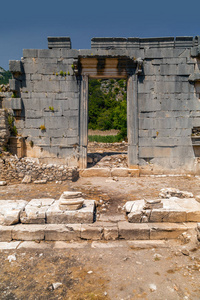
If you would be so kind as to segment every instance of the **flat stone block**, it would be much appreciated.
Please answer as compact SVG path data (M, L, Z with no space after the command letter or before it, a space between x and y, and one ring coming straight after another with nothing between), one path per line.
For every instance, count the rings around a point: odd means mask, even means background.
M129 170L126 168L115 168L111 169L111 176L114 177L128 177L129 173Z
M50 241L62 241L79 240L81 236L81 224L71 224L67 225L61 224L49 224L46 226L45 233L45 240Z
M85 241L77 242L68 242L60 241L56 241L53 248L56 249L78 249L85 248L89 246L90 246L89 242Z
M82 224L81 229L81 239L90 240L101 240L103 235L103 226L99 225L99 226L95 224Z
M16 249L20 243L20 241L12 241L10 242L0 242L0 250L9 250Z
M131 169L128 169L128 176L131 177L139 177L140 175L140 170L138 169L133 169L135 168Z
M183 211L169 210L171 211L159 209L154 209L156 210L152 210L150 217L150 222L185 222L186 220L186 213L187 212Z
M51 248L49 249L53 248L53 244L43 242L37 243L33 241L25 241L21 243L20 244L18 247L18 249L29 249L40 250L47 249Z
M119 237L120 239L133 240L146 240L150 239L150 229L148 225L140 223L141 224L137 224L126 222L120 222L118 223L119 233Z
M83 207L77 210L66 211L60 210L59 205L59 201L55 201L55 203L48 209L46 213L47 221L48 224L72 224L89 223L93 223L94 219L94 215L95 201L93 200L84 200L84 202Z
M191 212L187 212L186 217L186 221L189 222L200 222L200 211L189 211Z
M171 223L157 223L155 224L149 224L150 228L150 239L152 240L171 239L175 239L182 233L186 231L187 231L187 227L181 224Z
M1 200L0 203L0 224L3 225L7 225L7 226L15 224L19 222L20 214L20 213L25 207L27 203L27 201L21 200Z
M45 231L46 225L25 225L19 224L14 227L12 231L12 239L15 240L29 241L38 240L44 240L45 235Z
M0 241L11 241L12 239L12 234L11 236L12 231L12 227L10 226L4 226L0 225Z
M80 170L79 175L82 177L111 177L111 170L108 168L88 168L90 169Z

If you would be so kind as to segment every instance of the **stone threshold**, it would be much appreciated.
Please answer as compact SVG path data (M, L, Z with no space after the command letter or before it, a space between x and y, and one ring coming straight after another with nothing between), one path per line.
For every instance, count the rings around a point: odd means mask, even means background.
M120 221L116 223L106 222L98 222L91 224L30 224L26 225L22 224L7 226L0 225L0 242L21 241L77 241L90 240L95 241L102 240L106 241L119 240L160 240L175 239L183 233L191 229L195 230L197 224L192 222L179 224L173 223L130 223L126 221Z
M132 168L134 169L126 168L109 168L107 167L103 168L99 168L91 167L93 168L83 169L79 170L79 176L82 177L138 177L140 176L140 172L139 168Z

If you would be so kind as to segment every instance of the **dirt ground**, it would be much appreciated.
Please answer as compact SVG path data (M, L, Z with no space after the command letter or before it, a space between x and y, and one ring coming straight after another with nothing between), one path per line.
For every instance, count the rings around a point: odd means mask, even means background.
M65 243L62 249L53 249L53 243L42 243L36 244L36 248L32 249L2 250L0 254L0 299L81 299L122 299L156 299L160 300L167 299L200 299L200 247L195 236L192 236L190 242L185 244L180 240L167 242L164 247L158 246L136 248L130 243L124 241L108 242L79 243L74 247L73 243L69 244ZM97 214L106 216L119 214L123 215L122 207L126 201L147 198L157 198L161 188L172 187L191 192L196 196L200 194L200 177L195 177L155 177L125 178L80 178L77 182L59 184L49 183L41 185L25 184L8 185L0 188L0 199L19 199L30 200L34 198L51 197L58 199L63 191L70 190L82 191L85 197L98 201ZM58 282L63 284L54 290L52 284ZM8 257L12 254L17 259L10 262Z

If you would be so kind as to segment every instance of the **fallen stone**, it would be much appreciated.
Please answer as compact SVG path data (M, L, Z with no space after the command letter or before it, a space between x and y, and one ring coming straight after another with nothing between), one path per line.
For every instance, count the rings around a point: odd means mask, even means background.
M31 183L32 179L31 175L25 175L25 176L22 181L22 183L26 184Z
M183 255L188 256L189 256L189 251L186 249L182 249L181 252Z
M47 182L47 180L45 179L41 180L36 180L35 179L34 184L46 184Z
M161 189L159 196L159 197L164 198L178 197L179 198L192 198L194 197L192 193L185 191L181 191L177 189L173 188L163 188L165 189Z
M50 198L42 198L40 199L32 199L26 206L24 210L20 212L20 219L21 223L28 224L45 224L46 218L46 212L50 206L54 203L55 200Z
M7 259L9 262L16 261L16 255L14 253L13 255L9 255L7 258Z
M62 283L58 282L52 284L53 290L54 290L60 287L61 285L62 287Z
M6 181L0 181L0 186L4 186L8 184L7 183Z
M3 225L7 225L7 226L19 223L20 216L20 212L24 209L27 203L27 201L21 200L1 200L0 203L0 224Z

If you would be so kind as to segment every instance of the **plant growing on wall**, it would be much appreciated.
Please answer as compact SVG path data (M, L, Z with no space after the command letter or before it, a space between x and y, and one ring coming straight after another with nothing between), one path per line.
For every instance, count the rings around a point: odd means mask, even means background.
M49 110L53 112L54 112L54 107L53 106L49 106Z
M61 69L60 74L61 77L62 75L63 77L64 73Z
M17 136L18 133L17 130L16 126L14 124L14 118L12 114L8 114L8 120L9 130L12 136Z
M11 98L17 98L17 93L15 92L13 92L11 96Z
M38 127L42 130L40 131L45 131L46 129L45 125L40 125L40 127Z

